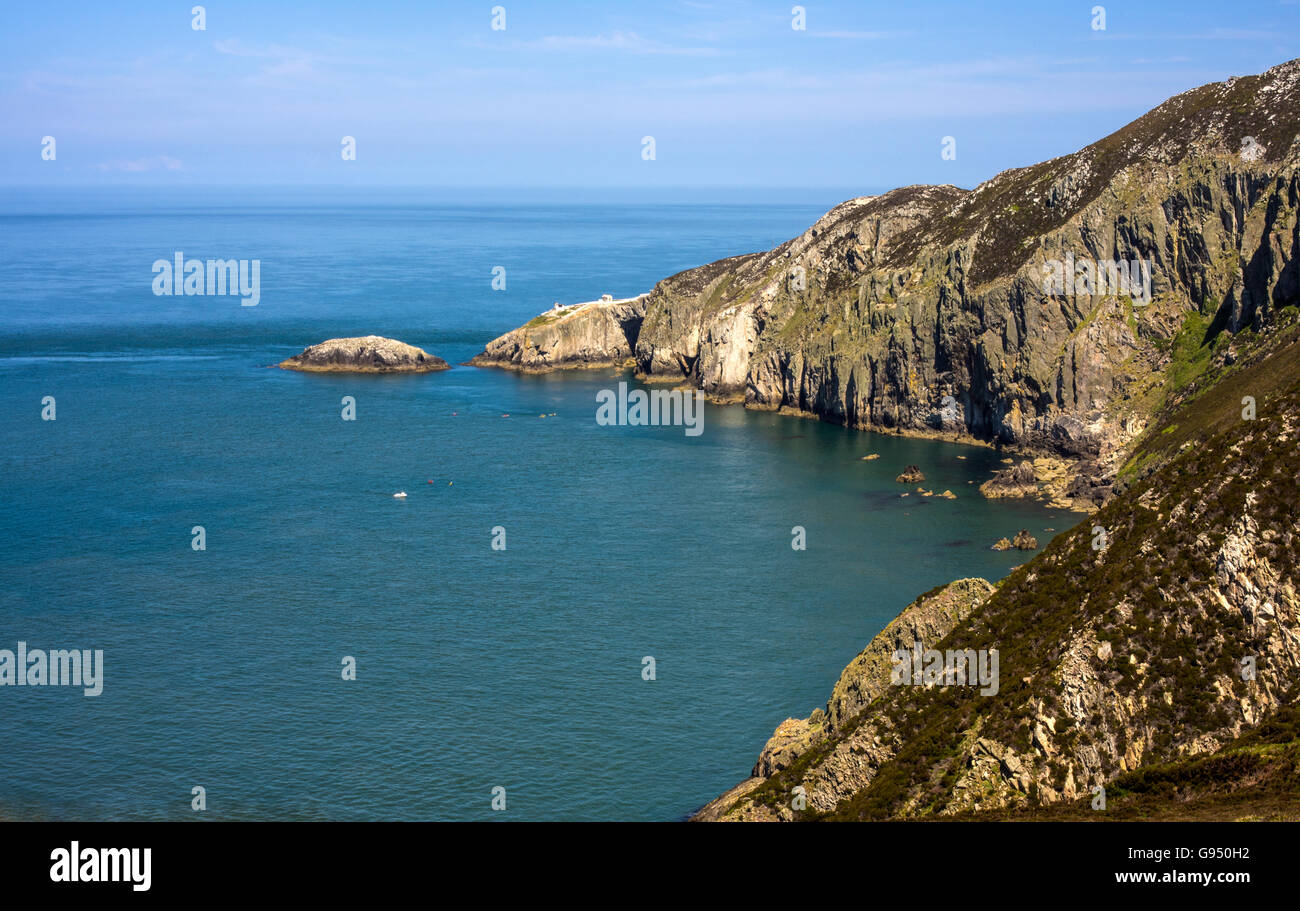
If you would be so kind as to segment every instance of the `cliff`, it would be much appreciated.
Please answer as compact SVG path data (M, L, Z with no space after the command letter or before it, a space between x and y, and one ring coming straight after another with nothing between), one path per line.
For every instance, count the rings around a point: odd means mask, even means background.
M308 347L301 353L281 362L277 366L284 369L312 372L350 373L422 373L449 369L450 365L445 361L419 348L396 340L375 336L352 338L336 338Z
M545 316L495 341L474 362L537 369L633 361L641 377L690 382L718 400L811 414L847 426L982 440L1066 457L1083 503L1103 502L1116 469L1147 422L1204 362L1179 359L1206 337L1264 326L1278 306L1298 294L1300 60L1258 74L1213 84L1176 96L1113 134L1071 155L1002 173L970 191L950 186L913 186L841 203L800 236L772 250L725 259L661 280L646 298L617 312L591 305L549 322ZM1108 262L1131 265L1150 286L1116 288L1113 270L1104 290L1096 285ZM1044 283L1068 267L1079 274L1058 289Z
M1204 818L1236 818L1234 794L1287 819L1300 814L1300 792L1294 787L1296 694L1300 694L1300 600L1295 587L1300 528L1300 318L1289 304L1268 328L1239 334L1232 364L1222 364L1160 415L1120 473L1119 493L1089 521L1061 536L996 587L966 579L922 596L881 633L845 671L825 708L779 727L748 780L699 811L701 820L880 819L972 817L1088 818L1097 787L1108 788L1122 814L1156 807L1173 819L1179 806L1198 807ZM996 691L941 680L907 686L891 676L890 654L915 642L942 651L998 650Z

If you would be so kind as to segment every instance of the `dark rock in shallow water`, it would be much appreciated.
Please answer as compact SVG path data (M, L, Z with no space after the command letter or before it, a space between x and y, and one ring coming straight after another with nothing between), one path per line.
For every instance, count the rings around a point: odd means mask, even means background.
M1020 550L1034 550L1038 548L1038 541L1027 530L1021 529L1012 540L1005 537L998 540L990 549L997 551L1006 551L1014 548Z
M356 373L395 373L402 372L419 373L446 370L450 365L444 360L432 355L417 347L392 339L372 335L364 337L331 339L307 348L301 353L280 363L279 368L311 372Z
M1011 543L1019 550L1033 550L1038 548L1038 541L1026 530L1022 529L1017 534Z
M896 481L900 483L919 483L925 481L925 477L917 465L909 465L901 474L896 477Z

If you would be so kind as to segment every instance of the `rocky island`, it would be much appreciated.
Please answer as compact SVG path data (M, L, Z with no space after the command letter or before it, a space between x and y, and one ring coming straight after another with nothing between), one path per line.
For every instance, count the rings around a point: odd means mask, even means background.
M278 363L278 368L310 372L345 373L421 373L446 370L451 367L446 361L419 348L396 340L372 335L363 337L331 339L308 347L301 353Z
M538 316L525 325L490 342L484 351L467 363L474 366L498 367L534 373L563 368L622 367L633 357L645 310L645 296L616 300L606 294L601 300L565 306L556 305L553 309Z

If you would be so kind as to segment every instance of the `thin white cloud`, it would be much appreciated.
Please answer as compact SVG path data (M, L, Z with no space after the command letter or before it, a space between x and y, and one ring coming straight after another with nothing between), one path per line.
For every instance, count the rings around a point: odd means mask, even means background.
M550 35L535 40L500 42L489 42L478 39L472 44L479 47L493 47L507 49L570 52L577 51L608 51L642 55L697 56L718 56L718 48L704 46L694 47L671 45L646 38L634 32L615 31L608 34L580 36Z
M334 56L306 50L297 47L272 43L262 47L250 46L236 38L213 41L212 46L219 54L261 62L259 70L244 77L248 84L266 88L290 88L300 85L324 84L331 80L332 71L345 66L374 66L376 61Z
M807 33L809 37L816 38L851 40L879 40L902 37L911 33L904 31L863 31L841 30L829 30L827 31L811 31Z
M95 166L96 170L103 172L116 172L139 173L158 171L178 171L182 169L182 164L180 160L166 155L157 155L130 160L100 163Z
M262 58L271 56L270 52L247 47L238 39L222 39L211 42L213 47L218 53L232 56Z
M1276 32L1265 30L1214 28L1201 33L1173 36L1177 38L1195 40L1275 40L1279 37Z
M1279 32L1266 30L1217 28L1213 28L1201 32L1187 33L1154 34L1141 32L1125 33L1114 33L1101 31L1093 32L1090 36L1091 40L1104 41L1130 41L1139 40L1150 44L1159 41L1271 41L1280 38Z

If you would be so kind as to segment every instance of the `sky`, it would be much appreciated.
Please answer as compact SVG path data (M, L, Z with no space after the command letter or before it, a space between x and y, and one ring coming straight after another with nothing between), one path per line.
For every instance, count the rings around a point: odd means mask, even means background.
M195 29L194 2L15 2L0 7L0 186L241 186L699 188L837 187L868 193L913 183L949 183L969 188L1003 170L1068 153L1119 128L1173 94L1232 76L1256 73L1300 55L1300 0L1104 2L1104 29L1091 2L978 2L689 0L584 2L331 0L294 4L216 0L203 4L203 29ZM344 136L355 140L355 160L343 160ZM42 155L53 136L54 159Z

